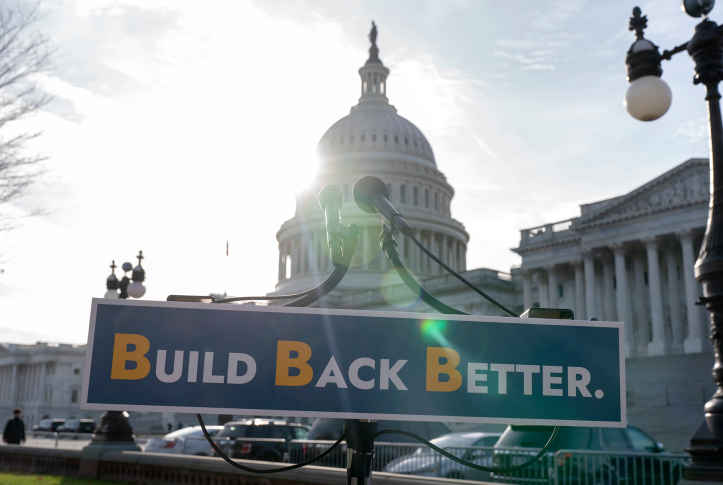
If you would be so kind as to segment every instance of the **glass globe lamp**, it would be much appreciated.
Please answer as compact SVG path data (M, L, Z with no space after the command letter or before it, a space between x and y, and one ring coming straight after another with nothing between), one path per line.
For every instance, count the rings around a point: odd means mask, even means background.
M115 299L119 298L119 294L117 290L118 289L108 289L108 290L104 296L104 298L109 299Z
M145 294L146 290L142 282L138 281L133 281L128 287L127 291L128 295L134 298L141 298Z
M628 112L635 118L642 121L653 121L658 119L664 115L670 107L672 102L672 93L668 85L660 77L653 75L649 75L640 77L631 83L625 95L624 101L624 105Z

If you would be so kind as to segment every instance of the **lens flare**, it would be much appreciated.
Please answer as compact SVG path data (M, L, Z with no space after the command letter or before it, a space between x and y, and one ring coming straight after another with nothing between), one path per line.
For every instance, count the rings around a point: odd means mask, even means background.
M445 347L452 347L452 345L445 336L445 332L447 327L447 322L443 320L436 320L428 319L420 322L421 333L425 340L434 342Z
M419 295L415 295L403 282L394 269L383 275L380 289L382 296L388 304L396 308L409 310L416 305L419 300Z

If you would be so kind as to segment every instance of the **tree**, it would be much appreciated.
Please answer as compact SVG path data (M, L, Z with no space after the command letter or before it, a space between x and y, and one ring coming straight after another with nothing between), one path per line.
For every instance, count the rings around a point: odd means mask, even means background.
M41 162L46 158L40 155L28 153L28 143L39 136L39 132L24 132L13 127L14 123L28 116L48 103L52 98L40 90L37 83L37 75L50 69L54 52L49 38L33 28L40 18L37 3L29 8L16 3L12 4L0 1L0 205L5 204L23 195L41 172ZM8 229L12 226L10 217L0 210L0 231Z

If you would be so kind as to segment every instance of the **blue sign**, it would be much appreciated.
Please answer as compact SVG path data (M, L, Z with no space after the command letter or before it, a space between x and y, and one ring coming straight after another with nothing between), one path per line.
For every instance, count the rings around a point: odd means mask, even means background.
M96 410L118 409L136 411L209 413L252 415L321 417L617 427L626 427L623 323L275 307L240 305L93 299L81 408Z

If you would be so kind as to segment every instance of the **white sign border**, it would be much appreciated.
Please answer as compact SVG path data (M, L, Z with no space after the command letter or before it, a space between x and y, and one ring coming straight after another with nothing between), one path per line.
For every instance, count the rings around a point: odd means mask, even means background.
M87 410L107 410L115 404L99 403L88 403L88 393L92 354L98 305L163 307L211 310L329 315L364 316L373 315L390 318L422 319L426 320L440 318L447 320L566 326L579 326L599 328L617 328L619 337L620 396L621 416L620 422L569 420L560 425L560 420L514 418L490 418L458 416L444 416L352 413L222 408L207 408L172 406L146 406L118 404L127 411L171 412L201 414L238 414L298 417L317 417L349 419L400 420L437 422L443 421L474 423L591 427L618 428L627 427L624 322L517 318L511 317L491 317L479 315L458 315L381 311L294 307L287 307L158 301L137 301L118 299L93 298L90 317L80 409Z

